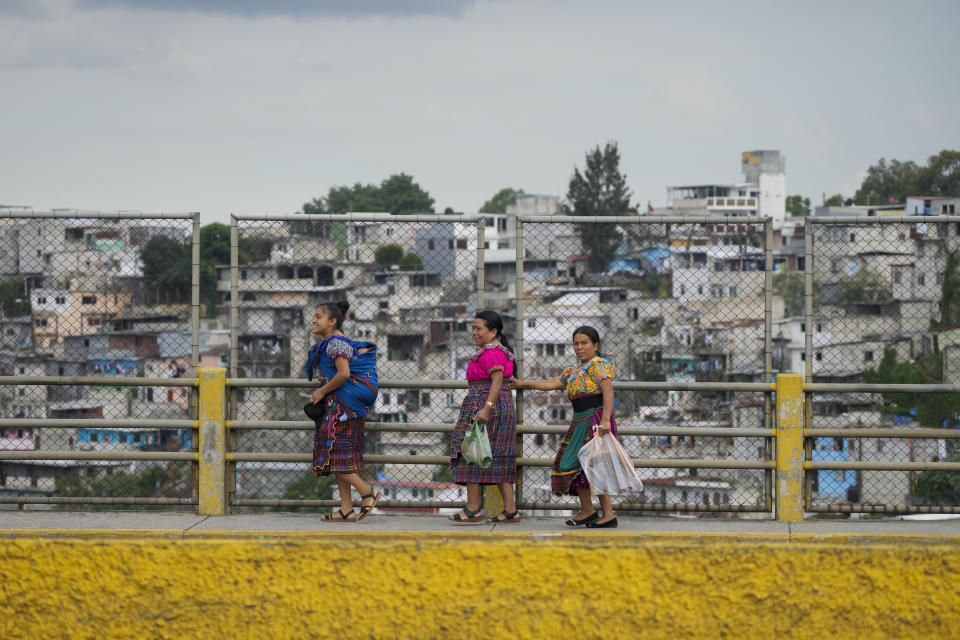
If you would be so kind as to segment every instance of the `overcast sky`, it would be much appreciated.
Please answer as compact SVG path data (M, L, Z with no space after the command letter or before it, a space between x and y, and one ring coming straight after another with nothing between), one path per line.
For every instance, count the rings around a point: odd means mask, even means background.
M533 193L564 195L574 166L582 167L586 150L610 140L619 142L624 170L636 202L663 205L667 184L740 181L740 151L779 148L786 157L787 190L820 201L821 193L852 195L867 168L881 157L922 162L943 148L960 148L960 54L957 49L960 3L951 0L902 2L526 2L447 0L336 2L301 0L0 0L0 204L109 210L201 211L203 223L227 220L229 213L290 213L335 185L380 181L393 173L407 172L436 199L436 210L474 211L501 187L512 186Z

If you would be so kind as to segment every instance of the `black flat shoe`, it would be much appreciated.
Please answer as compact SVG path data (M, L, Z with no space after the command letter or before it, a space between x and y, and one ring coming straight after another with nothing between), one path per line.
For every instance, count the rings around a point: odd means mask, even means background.
M578 520L576 519L567 519L565 522L566 525L570 527L576 527L585 525L588 526L600 517L598 513L596 511L590 515Z
M606 522L601 523L597 523L593 521L586 523L585 527L592 528L618 528L618 522L616 516L614 518Z

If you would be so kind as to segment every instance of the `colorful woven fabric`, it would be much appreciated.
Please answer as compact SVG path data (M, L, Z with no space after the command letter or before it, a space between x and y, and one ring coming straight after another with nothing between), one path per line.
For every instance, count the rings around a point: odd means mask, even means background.
M586 431L584 443L594 438L594 431L592 427L599 424L603 412L602 407L590 409L574 414L573 419L569 428L562 438L560 447L556 455L551 473L551 491L558 495L577 495L577 489L589 489L590 485L582 473L582 468L578 465L575 469L565 472L560 470L559 465L565 451L570 442L573 432L580 422L587 421L589 426ZM613 435L617 436L617 426L615 417L611 411L611 431Z
M510 350L497 343L488 343L482 347L471 357L467 367L466 377L469 382L488 380L494 371L502 371L504 381L513 376L515 356Z
M376 369L377 349L375 344L367 342L355 342L342 335L334 335L314 345L310 350L305 368L308 380L312 380L315 373L324 382L333 378L337 373L336 358L347 358L350 370L350 378L328 395L335 395L349 418L362 418L374 405L378 391L378 378Z
M602 380L608 378L612 380L615 376L616 366L609 359L598 356L592 359L589 363L567 367L561 374L560 379L569 398L575 398L600 394L601 392L599 384Z
M315 420L315 430L312 471L316 475L320 476L332 473L355 473L363 470L364 435L365 418L357 418L341 421L340 417L345 415L344 409L333 395L325 397L325 413L323 418Z
M470 426L476 413L483 407L490 390L490 383L471 383L466 397L463 402L453 437L453 446L449 466L453 472L455 482L459 484L471 483L492 484L507 482L512 483L516 482L516 409L512 395L506 384L502 386L491 414L487 429L493 460L491 465L485 469L465 461L460 451L460 447L467 430Z

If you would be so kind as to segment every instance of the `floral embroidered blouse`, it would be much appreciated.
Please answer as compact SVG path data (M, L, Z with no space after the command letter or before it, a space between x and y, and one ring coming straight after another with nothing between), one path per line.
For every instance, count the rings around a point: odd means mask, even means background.
M588 396L598 395L602 393L599 384L603 379L611 379L615 378L616 366L604 357L596 356L587 364L570 366L564 369L559 379L564 386L565 391L570 399Z
M515 355L504 347L496 343L488 343L479 349L470 359L466 372L467 382L476 382L490 380L492 372L502 371L504 380L513 376Z

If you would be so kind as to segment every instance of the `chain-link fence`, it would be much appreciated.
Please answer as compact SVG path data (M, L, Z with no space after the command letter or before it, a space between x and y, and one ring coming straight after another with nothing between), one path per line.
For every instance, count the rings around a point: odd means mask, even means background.
M192 418L196 406L191 384L178 379L192 379L198 358L197 215L52 213L9 213L0 217L0 393L0 503L27 503L178 504L196 502L190 451L196 447Z
M515 280L517 304L514 317L517 336L522 336L521 374L529 379L555 379L579 366L572 349L573 330L582 325L593 326L601 335L601 353L616 365L616 381L662 382L672 390L617 390L615 411L622 444L631 456L641 460L644 494L619 500L667 510L770 510L770 475L759 467L773 456L767 437L724 435L732 427L752 428L757 435L770 427L769 398L761 393L714 389L683 390L684 384L727 382L757 383L770 380L767 279L767 224L765 220L633 218L583 223L556 222L556 217L520 217L515 235L522 245L514 253L524 259L491 266L491 257L486 257L488 282L498 270L506 281ZM521 421L526 424L559 426L565 431L573 414L568 394L524 392ZM550 495L549 468L533 467L523 471L523 497L544 504L567 502ZM524 456L553 458L560 434L525 436ZM718 461L756 462L756 469L698 467ZM608 256L597 250L608 246Z
M586 323L600 332L602 354L616 364L616 416L622 441L646 480L645 493L617 502L621 511L771 511L774 449L770 383L779 371L806 374L807 510L890 511L958 510L955 462L960 341L960 217L808 219L803 252L780 246L769 219L649 216L593 219L495 214L394 216L382 214L264 216L233 219L230 259L201 265L197 215L34 213L0 216L0 502L195 504L194 366L229 366L229 486L232 506L327 506L336 498L331 482L309 472L313 425L301 412L311 388L302 375L318 303L349 300L348 336L378 344L381 391L367 422L365 476L384 490L383 508L436 508L461 504L465 496L447 469L451 435L465 391L465 367L474 350L469 328L477 308L498 310L516 349L518 377L551 380L576 363L571 332ZM573 410L564 392L518 391L519 503L526 509L549 510L569 504L550 493L549 469Z
M954 362L960 349L954 338L960 319L956 305L959 219L930 217L918 222L897 216L811 219L807 223L806 309L786 322L794 325L787 335L804 337L805 346L787 338L783 343L785 351L804 356L807 383L848 384L844 391L808 393L807 422L811 435L807 441L807 458L814 466L807 474L806 490L808 510L857 511L901 511L960 508L960 492L950 488L958 474L924 466L928 463L957 460L959 404L956 393L932 393L918 385L909 393L870 392L863 384L951 385L960 382L960 371Z
M477 305L500 312L508 335L516 339L518 372L525 378L556 377L575 362L571 331L581 324L594 324L618 369L617 415L627 452L645 461L649 493L626 499L620 507L720 511L770 510L770 406L767 394L688 386L692 383L769 381L768 222L751 220L732 224L726 219L683 220L631 218L584 224L557 223L555 218L504 216L361 216L241 218L235 222L237 265L220 267L218 302L233 314L235 361L230 377L264 379L264 385L236 388L231 420L236 463L233 505L318 503L334 498L330 483L313 478L303 461L312 444L312 431L302 412L309 389L273 385L272 380L299 377L311 342L311 317L318 303L347 299L353 307L345 330L352 338L376 342L380 351L378 374L387 383L367 424L367 478L382 487L390 504L449 505L463 499L463 489L453 484L445 460L465 387L463 382L426 389L421 381L462 381L474 348L469 332ZM564 394L518 393L521 471L520 503L538 508L558 508L567 502L549 494L549 465L573 412ZM591 230L612 230L616 237L605 239L621 257L598 269L586 256ZM619 381L660 382L674 390L619 389Z
M232 377L261 379L302 378L308 350L317 338L312 335L312 317L319 303L347 300L351 305L344 331L352 338L378 345L378 377L384 381L400 381L400 385L382 385L373 411L368 415L365 445L367 458L437 455L450 451L450 432L430 431L429 426L455 424L464 389L423 389L420 380L463 380L468 357L474 352L469 334L482 280L478 247L484 233L478 216L391 216L386 213L306 218L302 216L281 219L245 218L235 221L235 266L222 265L218 282L218 303L234 317ZM247 387L235 390L231 409L232 423L232 445L237 453L304 453L312 451L313 431L303 412L310 388ZM234 502L261 500L329 500L335 495L329 478L316 479L302 461L249 460L236 463ZM363 476L381 486L390 501L419 501L459 492L445 464L367 463Z

